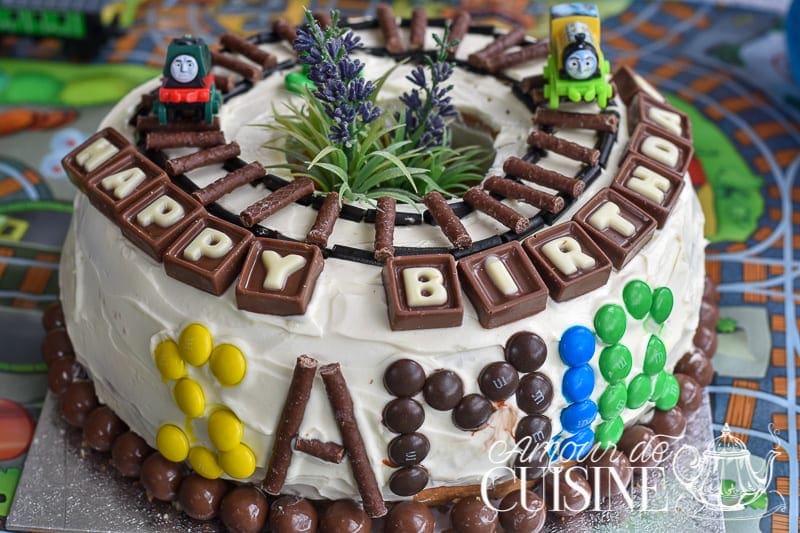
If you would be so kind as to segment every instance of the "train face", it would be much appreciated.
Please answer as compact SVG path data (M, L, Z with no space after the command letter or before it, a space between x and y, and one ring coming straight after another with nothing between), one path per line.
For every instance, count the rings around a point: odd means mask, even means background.
M158 116L160 124L183 120L204 120L211 123L221 104L221 97L214 84L214 76L211 72L212 62L210 52L205 42L201 38L183 37L174 39L169 46L163 71L162 86L159 90L158 99L154 109Z

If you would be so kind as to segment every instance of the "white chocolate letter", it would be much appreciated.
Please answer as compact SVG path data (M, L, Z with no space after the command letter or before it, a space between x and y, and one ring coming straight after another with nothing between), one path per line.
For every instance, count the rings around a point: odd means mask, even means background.
M197 235L185 249L183 253L184 257L192 261L197 261L204 257L216 259L223 257L233 248L233 241L228 235L218 230L211 228L205 228L201 233Z
M494 284L503 294L509 296L518 293L519 289L505 264L497 257L492 255L487 257L484 263L484 267L487 273Z
M448 297L447 291L444 285L444 279L442 273L437 269L433 267L415 267L403 269L403 279L406 298L406 302L409 307L417 307L441 305L446 304Z
M172 198L166 195L162 195L136 215L136 219L141 226L146 227L155 222L159 226L163 228L167 228L172 226L183 218L185 214L184 207Z
M642 153L652 159L671 168L677 167L680 153L679 149L675 144L668 140L657 136L651 136L644 139L640 148Z
M618 205L612 201L608 201L597 209L592 214L587 220L590 225L601 231L609 228L626 237L630 237L634 235L635 231L635 227L631 222L620 215L620 209Z
M565 275L571 275L579 270L589 269L595 266L596 262L594 258L584 253L579 243L573 237L562 237L551 241L543 245L541 249L543 254L549 259L551 263Z
M120 150L112 144L107 139L100 137L76 155L75 160L79 164L89 173L104 163Z
M648 111L648 118L649 118L659 125L677 136L681 136L683 135L680 115L672 111L657 107L650 107Z
M262 261L267 271L263 285L264 288L270 290L283 290L287 281L290 276L304 267L307 261L303 256L296 254L289 254L284 257L272 250L267 250L262 253Z
M144 172L139 167L134 167L109 175L101 180L102 187L113 194L118 199L122 199L128 196L145 180L146 176Z
M636 166L633 170L630 178L625 184L626 187L659 204L663 202L666 192L670 190L671 185L668 179L657 173L643 166Z

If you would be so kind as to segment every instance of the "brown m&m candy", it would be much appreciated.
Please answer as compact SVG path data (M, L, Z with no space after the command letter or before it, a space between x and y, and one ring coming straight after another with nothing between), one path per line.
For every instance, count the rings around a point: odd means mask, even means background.
M661 436L673 438L682 436L686 427L686 419L682 411L679 407L675 407L668 411L662 411L657 409L653 410L653 415L649 425L657 436ZM667 442L669 442L673 439L668 439Z
M536 494L527 490L524 493L524 499L521 491L517 490L510 493L504 497L498 506L500 513L500 522L505 530L512 532L536 533L543 528L546 517L546 509L543 500Z
M452 409L459 403L463 396L463 383L460 377L454 372L450 370L438 370L429 376L425 382L423 390L423 394L426 401L429 405L435 409L445 411Z
M700 314L700 323L707 325L710 327L715 328L719 319L719 309L717 304L706 300L701 301Z
M44 310L42 318L42 324L46 332L65 327L65 321L62 308L61 303L57 301L52 303Z
M418 402L410 398L398 398L388 402L383 411L383 421L387 428L396 433L412 433L421 427L425 418L425 414L423 406Z
M403 501L393 506L387 515L385 520L384 531L389 532L428 533L434 533L435 521L434 517L428 507L421 503L412 501Z
M680 394L678 402L678 406L685 412L689 413L698 409L702 402L702 389L698 383L691 377L685 374L675 373L674 376L677 379L680 386Z
M547 356L547 349L543 340L536 334L531 332L521 331L513 335L509 339L505 347L505 358L510 363L520 372L525 373L536 371L544 364Z
M649 427L638 424L624 430L623 434L617 445L618 449L624 453L629 460L631 465L635 467L646 467L656 465L664 459L665 448L660 445L661 441Z
M496 362L490 364L483 368L478 378L478 383L481 391L485 396L494 401L502 401L513 395L516 391L519 381L519 376L515 367L508 363L504 362Z
M473 496L463 498L457 501L453 507L450 514L452 526L457 533L496 533L499 528L499 517L496 510L488 506L477 496Z
M48 373L48 388L55 394L63 394L67 388L76 378L82 374L82 368L73 356L66 356L51 362Z
M687 375L691 377L702 387L709 385L713 379L714 370L711 362L698 351L688 352L680 359L675 368L674 372Z
M520 381L516 394L517 406L528 414L540 413L546 410L552 401L553 393L552 382L543 374L536 372L525 375Z
M544 484L544 495L548 510L560 516L568 517L577 515L591 505L592 495L592 488L581 468L574 466L545 477Z
M269 505L264 495L253 486L239 486L229 491L223 498L219 510L219 518L230 533L260 533L263 529L268 517Z
M630 483L633 473L630 462L627 456L618 450L611 449L600 452L600 448L594 448L583 463L587 471L587 475L590 486L596 488L603 498L621 493Z
M88 381L78 381L69 385L64 392L61 399L61 412L63 417L66 422L73 426L82 428L84 425L89 414L98 406L98 402L92 382Z
M320 533L370 533L372 525L371 520L360 506L351 500L337 500L328 507L323 514L320 520Z
M430 444L428 439L422 433L411 433L401 435L395 438L389 443L388 448L389 458L395 466L411 466L421 463L427 456L430 450Z
M389 486L393 493L399 496L412 496L423 490L428 483L429 477L427 470L420 466L417 465L413 466L407 466L399 469L392 473L389 479Z
M142 464L140 475L140 481L146 492L148 497L167 502L171 502L177 498L179 488L183 479L183 473L180 465L165 458L158 452L154 452L147 457Z
M536 415L529 415L521 419L518 423L515 432L515 442L525 447L531 447L548 443L552 433L552 425L549 416Z
M42 355L45 362L49 367L55 360L70 356L74 356L74 350L66 330L62 328L58 328L47 332L42 342Z
M493 405L483 396L479 394L470 394L463 398L454 409L452 413L453 423L460 429L467 431L479 430L485 426L495 409Z
M111 463L123 477L139 478L142 464L147 456L154 451L140 436L130 431L128 431L118 436L114 441L111 450Z
M183 480L180 486L178 497L178 501L184 512L189 516L197 520L210 520L216 516L223 498L228 488L228 482L222 479L207 479L193 472Z
M88 444L92 449L103 452L110 450L115 439L123 432L127 429L125 423L107 406L100 406L93 410L88 416L83 428L83 434Z
M303 498L296 496L282 496L273 502L271 508L268 522L273 533L291 533L312 532L317 530L318 524L318 518L317 511L309 501Z
M391 364L386 370L384 376L384 384L388 392L399 397L410 397L415 395L420 392L425 384L426 378L425 372L420 364L410 359L401 359Z

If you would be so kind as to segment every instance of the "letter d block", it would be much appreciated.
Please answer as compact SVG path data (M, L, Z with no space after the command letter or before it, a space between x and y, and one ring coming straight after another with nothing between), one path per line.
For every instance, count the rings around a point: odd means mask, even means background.
M433 254L429 255L392 257L388 259L382 273L387 302L389 321L392 330L430 329L460 326L463 318L463 303L454 258L447 254Z

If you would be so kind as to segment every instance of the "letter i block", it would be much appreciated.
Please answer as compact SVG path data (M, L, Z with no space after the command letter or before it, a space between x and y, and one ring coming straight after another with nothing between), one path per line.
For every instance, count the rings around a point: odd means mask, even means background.
M686 114L676 109L665 102L658 102L643 92L635 94L630 104L628 116L629 131L633 131L641 123L646 123L688 141L692 140L691 122Z
M220 295L227 289L239 273L253 236L249 231L214 217L206 216L190 225L166 251L163 258L166 272L170 276L211 294Z
M192 197L174 185L168 182L163 182L143 193L127 208L119 213L117 221L124 236L154 259L160 262L164 252L188 226L203 214L202 206Z
M625 160L619 169L611 187L633 202L637 206L657 220L657 227L662 229L675 205L684 186L684 181L681 176L633 153L629 153Z
M383 281L387 302L389 322L392 330L430 329L460 326L463 318L463 302L454 259L450 254L433 254L428 255L392 257L388 259L382 272Z
M649 240L653 236L656 226L656 220L614 190L606 188L602 190L576 213L573 218L600 247L606 254L616 269L622 269Z
M548 295L547 289L541 277L518 241L511 242L459 260L458 269L465 292L477 310L481 325L486 328L497 327L535 314L545 309Z
M325 265L319 247L303 243L265 238L253 239L236 288L237 305L241 309L258 313L284 316L304 314L314 291L319 276Z
M66 155L62 160L62 165L70 179L80 190L85 192L88 179L91 173L99 169L104 165L113 161L121 152L133 150L133 146L123 135L113 128L106 128L94 134L86 141Z
M693 147L691 142L645 123L640 123L633 132L629 144L629 153L635 153L681 176L687 172L693 153Z
M524 246L548 287L552 298L558 302L565 301L587 293L605 285L610 275L612 265L610 260L577 222L568 221L538 233L524 242Z
M149 189L167 181L167 176L158 166L135 150L125 151L110 162L91 174L86 182L86 193L93 205L110 219L116 220L118 213L126 209L137 198Z

